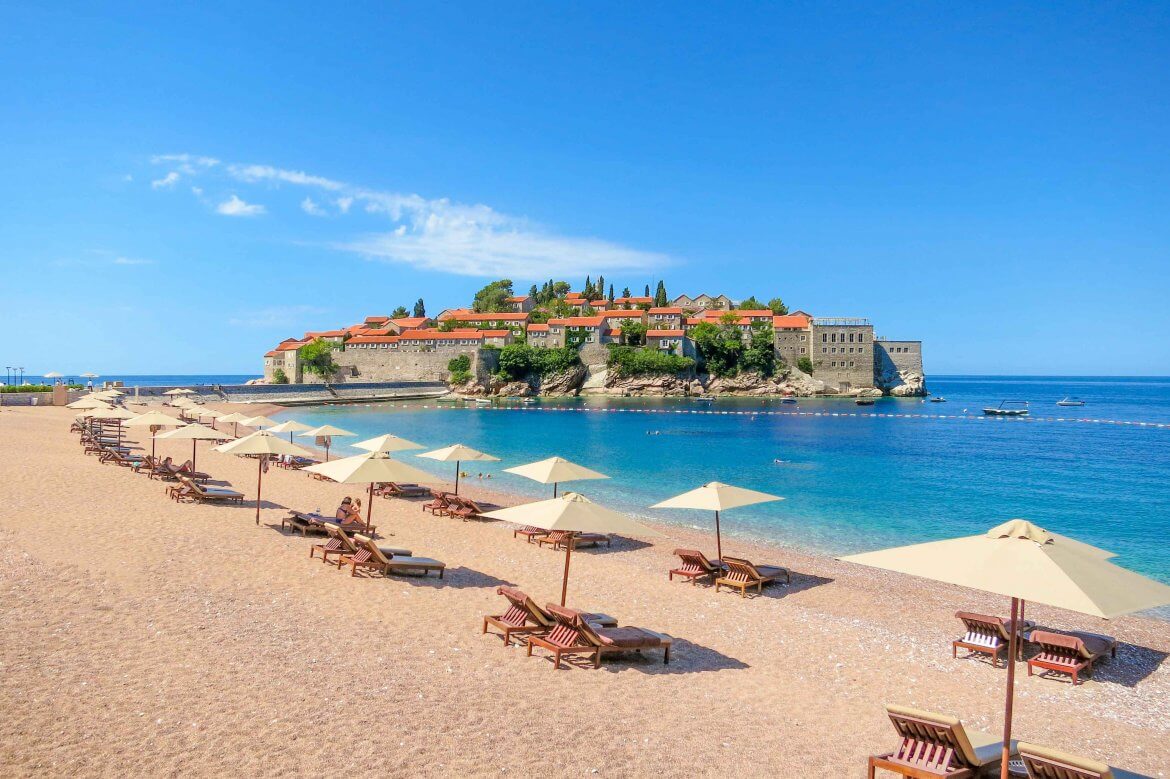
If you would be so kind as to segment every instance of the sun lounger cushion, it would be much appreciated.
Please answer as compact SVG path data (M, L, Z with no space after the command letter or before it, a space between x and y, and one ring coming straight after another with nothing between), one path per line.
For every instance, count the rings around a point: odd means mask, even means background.
M1116 646L1116 639L1111 637L1098 634L1083 632L1054 633L1043 631L1037 631L1032 634L1032 640L1036 642L1075 650L1086 660L1094 659L1110 652Z
M393 555L390 561L391 567L402 568L426 568L431 569L444 568L445 564L432 558ZM386 549L380 547L385 555Z
M665 637L660 634L639 627L622 627L604 628L598 627L593 630L604 645L609 646L632 649L639 648L649 648L661 646Z
M990 734L966 729L957 717L950 716L894 704L887 704L886 709L890 714L927 721L952 730L964 760L971 765L982 766L1000 759L1002 755L1003 738ZM1013 739L1012 750L1014 754L1016 743Z
M1114 768L1102 762L1051 748L1020 742L1018 746L1022 757L1035 756L1043 760L1062 764L1085 771L1099 774L1104 779L1151 779L1146 775L1126 770Z

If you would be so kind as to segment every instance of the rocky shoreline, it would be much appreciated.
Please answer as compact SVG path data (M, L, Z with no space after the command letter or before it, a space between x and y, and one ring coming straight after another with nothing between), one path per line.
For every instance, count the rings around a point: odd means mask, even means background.
M924 375L915 373L899 373L883 376L880 387L841 389L795 370L768 378L754 373L742 373L733 377L713 377L706 374L676 375L651 374L632 376L617 375L603 367L599 370L587 365L578 365L566 371L542 377L533 375L519 381L508 381L494 376L452 386L452 392L460 396L479 397L569 397L580 395L667 397L703 396L750 397L806 397L829 396L862 397L921 397L927 394Z

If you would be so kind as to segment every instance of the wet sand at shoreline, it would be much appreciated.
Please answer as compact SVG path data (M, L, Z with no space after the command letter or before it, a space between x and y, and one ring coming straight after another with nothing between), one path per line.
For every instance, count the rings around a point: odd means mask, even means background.
M17 407L0 412L6 455L0 459L0 588L0 706L6 726L0 734L0 767L5 775L314 774L337 771L384 775L600 774L860 776L868 754L891 748L897 740L881 706L892 701L957 715L973 730L1001 729L1005 671L981 660L951 658L949 642L961 632L956 609L1004 613L1002 599L725 536L735 554L793 569L794 583L753 599L666 579L677 545L713 551L714 537L669 525L652 545L623 539L609 549L574 553L569 604L675 636L671 664L662 665L659 652L555 672L550 661L480 633L482 615L504 610L496 586L517 585L542 603L558 598L564 555L513 539L510 526L429 516L413 501L375 499L374 518L382 542L446 561L446 578L355 578L307 557L313 538L278 531L288 508L333 510L341 496L362 494L360 486L325 483L273 467L265 477L260 528L253 523L254 503L238 507L180 504L165 498L165 484L83 455L66 409ZM1015 736L1161 776L1170 764L1170 624L1134 617L1109 622L1030 605L1029 617L1051 626L1109 632L1123 642L1117 659L1105 662L1084 686L1018 673ZM256 462L211 452L200 442L198 467L255 499ZM187 460L191 443L158 441L159 453ZM466 493L516 503L472 480Z

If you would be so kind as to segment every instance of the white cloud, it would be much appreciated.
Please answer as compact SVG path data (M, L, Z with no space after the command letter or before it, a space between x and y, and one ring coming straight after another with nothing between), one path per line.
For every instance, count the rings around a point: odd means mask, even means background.
M300 205L302 210L306 213L315 216L326 216L326 211L309 197L305 197Z
M543 280L552 273L562 276L644 270L669 264L670 258L662 253L640 250L598 238L566 236L523 218L499 212L486 205L458 203L446 198L428 199L418 195L365 188L306 172L254 164L223 164L213 158L186 154L157 156L152 161L184 165L201 175L225 177L241 185L297 186L328 193L339 214L350 214L355 203L366 213L385 219L386 230L331 243L336 250L356 253L371 259L407 264L430 270L481 277L510 277L519 281ZM265 206L249 204L235 194L215 208L218 213L231 216L252 216L265 213ZM328 214L321 201L308 196L299 202L302 211L315 217Z
M306 320L325 313L324 309L310 305L290 305L269 307L247 312L230 318L228 321L231 326L260 328L293 327L303 324Z
M204 191L201 187L195 186L191 186L191 192L197 197L202 197Z
M180 180L180 173L172 171L162 178L160 179L152 180L151 185L153 189L171 188Z
M265 213L266 209L263 205L255 204L250 204L239 198L236 194L232 194L229 199L219 204L216 208L217 213L227 216L251 217Z
M133 258L122 256L120 256L113 259L112 264L128 266L153 264L153 260L138 258Z
M345 188L345 184L322 177L311 175L303 172L280 169L271 166L257 165L229 165L228 170L230 175L241 181L252 183L263 181L269 181L312 186L333 191Z

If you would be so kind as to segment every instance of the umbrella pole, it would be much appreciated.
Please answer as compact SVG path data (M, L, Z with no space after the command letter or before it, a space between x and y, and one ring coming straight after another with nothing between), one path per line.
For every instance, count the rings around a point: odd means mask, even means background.
M259 455L258 460L258 477L257 490L256 513L255 524L259 524L262 479L264 459L264 455Z
M374 495L374 483L371 481L369 489L367 510L366 525L366 530L368 531L371 523L373 499Z
M455 495L458 495L459 486L460 466L460 461L456 461L455 485L455 489L454 491Z
M196 471L196 441L194 438L192 441L192 471Z
M554 481L554 486L553 497L556 498L557 496L557 488L558 484Z
M1000 773L1001 779L1008 779L1009 775L1010 742L1011 738L1013 709L1014 685L1016 658L1018 642L1018 626L1020 618L1020 599L1013 597L1011 603L1011 626L1009 636L1007 672L1007 683L1003 743L1003 750Z
M717 558L722 562L721 543L721 536L719 510L715 510L715 519L717 538Z
M560 606L564 607L566 602L567 592L567 586L570 564L571 552L574 542L574 538L571 534L566 538L565 545L565 563Z

